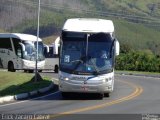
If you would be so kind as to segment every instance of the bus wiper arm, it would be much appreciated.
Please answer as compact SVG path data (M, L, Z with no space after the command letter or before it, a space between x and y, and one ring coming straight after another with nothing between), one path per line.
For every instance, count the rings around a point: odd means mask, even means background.
M83 56L78 60L73 61L73 62L77 61L75 62L79 61L78 62L74 68L73 71L77 69L82 62L83 64L85 60L86 62L86 58L87 57Z
M81 60L75 60L71 61L71 63L78 62L79 63L83 63L83 61Z
M100 74L100 71L97 67L94 61L93 60L92 58L91 61L92 64L95 69L94 75L95 74L96 75Z

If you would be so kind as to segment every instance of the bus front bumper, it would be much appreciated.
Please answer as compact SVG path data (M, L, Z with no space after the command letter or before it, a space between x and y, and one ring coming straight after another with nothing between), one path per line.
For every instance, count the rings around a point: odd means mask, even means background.
M87 93L109 93L113 91L114 82L113 81L105 82L107 83L97 84L92 84L88 83L88 84L81 83L77 84L67 81L60 81L59 84L59 90L63 92L72 92Z
M36 66L36 65L35 61L33 61L23 60L23 69L30 70L34 70ZM37 65L37 69L44 69L45 61L38 61Z

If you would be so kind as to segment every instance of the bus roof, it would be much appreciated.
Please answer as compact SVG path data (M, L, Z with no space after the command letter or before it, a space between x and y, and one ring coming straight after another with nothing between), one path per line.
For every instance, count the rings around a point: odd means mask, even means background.
M112 21L110 20L101 19L85 18L71 18L73 19L68 19L65 23L62 30L66 31L79 32L83 32L98 33L98 32L113 33L114 31L114 26Z
M0 33L0 38L6 38L11 37L9 38L13 37L11 38L17 38L23 40L24 41L28 40L26 41L37 41L37 36L32 35L28 34L16 33ZM38 41L42 41L42 39L38 38Z

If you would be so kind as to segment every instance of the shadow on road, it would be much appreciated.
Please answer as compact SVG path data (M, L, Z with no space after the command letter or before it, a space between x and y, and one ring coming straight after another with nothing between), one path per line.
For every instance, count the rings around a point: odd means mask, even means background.
M69 93L69 95L64 97L64 99L62 96L63 100L97 100L102 99L102 98L101 94L91 93Z
M102 99L101 96L101 94L89 93L68 93L67 96L63 97L62 94L58 89L58 85L55 85L54 89L53 89L47 93L43 94L42 93L39 97L38 96L35 97L37 97L39 98L35 99L31 99L34 100L38 100L36 101L41 100L95 100ZM41 95L43 97L40 97Z

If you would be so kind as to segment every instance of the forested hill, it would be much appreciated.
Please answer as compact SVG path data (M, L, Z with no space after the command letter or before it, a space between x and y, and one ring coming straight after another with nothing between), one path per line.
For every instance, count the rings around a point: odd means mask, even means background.
M133 18L134 17L138 19L154 20L158 20L160 17L160 1L158 0L41 0L41 6L43 10L49 10L55 13L61 13L65 10L65 14L70 14L70 11L80 13L87 13L91 16L101 15L106 16L112 16L129 17ZM1 18L0 23L0 27L5 27L7 28L12 27L25 20L29 20L36 17L37 8L38 2L38 0L1 0L0 3L0 14ZM4 26L4 20L9 23L8 24L9 25ZM11 23L9 22L9 18L13 18Z

